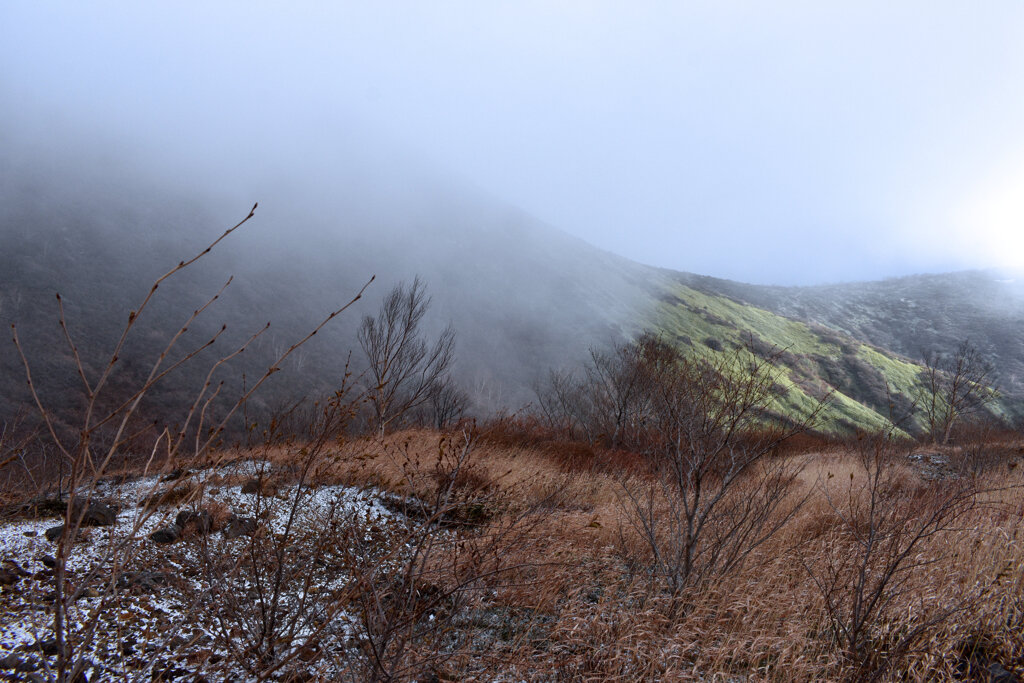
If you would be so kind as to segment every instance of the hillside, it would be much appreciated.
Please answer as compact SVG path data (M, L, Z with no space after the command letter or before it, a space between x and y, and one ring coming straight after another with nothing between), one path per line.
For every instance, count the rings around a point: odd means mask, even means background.
M270 327L249 350L218 373L228 383L225 395L240 388L242 374L256 378L281 351L354 296L373 275L367 294L292 358L251 408L271 410L297 397L328 394L341 384L349 351L356 350L355 328L395 283L421 275L433 299L426 325L435 331L451 320L458 333L456 379L469 391L479 412L520 408L532 399L531 383L551 366L572 366L585 358L587 347L633 334L651 306L649 269L595 248L498 203L450 190L443 194L418 185L396 188L383 183L374 192L400 196L390 208L359 186L331 197L268 193L252 220L201 261L161 287L154 307L139 319L114 379L126 387L138 383L164 340L232 276L232 284L190 329L182 346L201 343L226 324L224 337L150 396L143 413L156 421L173 422L174 409L188 401L209 363L270 321ZM0 320L6 329L16 322L40 392L64 413L83 400L76 373L57 320L56 292L62 295L69 325L91 377L100 373L99 360L112 348L123 325L155 279L179 260L189 258L246 214L250 205L210 194L175 192L140 178L46 174L7 165L0 186ZM8 341L0 357L0 422L9 421L29 404L22 364ZM320 200L323 212L307 206Z
M661 296L656 326L683 346L698 348L703 354L724 352L727 346L747 345L761 357L782 349L779 361L782 371L779 381L783 390L774 407L783 416L802 415L813 409L816 402L831 393L831 404L820 427L823 431L841 433L855 428L882 429L890 415L890 399L893 404L893 415L899 419L910 413L912 399L919 386L918 367L908 360L821 325L812 325L719 295L715 295L675 282ZM916 424L912 420L905 426L913 430Z
M965 271L955 273L918 275L871 282L844 283L811 287L778 287L760 286L695 275L680 276L681 281L709 296L724 296L800 321L827 326L862 341L918 362L925 351L949 352L964 340L969 340L996 369L1005 412L1018 419L1024 412L1024 291L1013 277L993 271Z
M834 389L833 405L821 428L830 431L880 427L889 413L888 386L898 413L907 409L916 389L915 347L925 343L949 350L970 330L991 330L978 345L1000 366L1010 400L999 411L1019 414L1024 362L1024 344L1003 321L1024 320L1024 308L980 306L962 292L974 290L993 303L1006 298L979 290L979 281L996 290L1001 285L981 275L934 276L859 285L796 289L758 287L648 267L600 250L481 194L418 176L374 176L372 170L328 196L329 183L299 191L270 191L253 220L196 265L161 288L155 307L139 320L112 381L125 390L138 384L163 341L232 276L231 286L190 329L184 344L199 344L226 324L223 338L148 396L141 412L146 419L171 424L193 396L209 363L270 321L270 327L244 355L219 370L225 397L260 375L277 355L377 276L364 297L293 357L250 406L255 413L270 411L298 398L325 395L340 385L359 321L397 281L423 276L433 298L428 327L435 331L450 320L458 332L455 377L469 393L476 413L521 409L534 400L533 385L550 368L577 368L591 346L603 347L653 327L685 346L711 351L748 342L758 354L783 349L778 413L797 414ZM56 292L61 293L70 327L91 377L152 281L180 259L188 258L244 215L248 206L226 194L177 190L125 169L85 176L10 162L0 167L0 323L16 323L40 391L64 418L83 398L57 319ZM0 353L0 422L31 410L18 354Z

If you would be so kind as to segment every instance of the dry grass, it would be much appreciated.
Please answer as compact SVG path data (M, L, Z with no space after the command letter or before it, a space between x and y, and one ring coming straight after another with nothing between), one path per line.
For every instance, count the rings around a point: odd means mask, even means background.
M536 569L518 574L496 593L496 600L511 610L528 610L534 626L542 625L543 638L510 640L502 654L519 675L580 680L726 680L739 675L763 681L866 680L871 676L852 666L832 636L824 603L805 566L824 562L827 553L844 552L826 491L836 498L864 483L865 473L853 454L840 448L790 455L803 469L791 496L810 496L798 515L735 574L686 595L687 609L679 616L670 611L667 598L632 570L625 558L642 556L643 550L623 522L617 478L600 465L603 458L622 460L623 454L586 453L589 448L559 450L551 441L488 440L478 449L479 474L488 484L514 493L523 505L546 504L546 517L530 530L531 543L519 545L517 559ZM874 626L873 637L880 650L932 616L950 613L923 631L892 669L882 672L878 680L932 680L969 675L994 661L1011 670L1024 671L1024 598L1024 554L1020 542L1024 495L1020 469L1004 464L980 483L988 491L956 528L927 540L917 551L935 561L914 570L904 593ZM346 481L385 487L402 477L393 449L425 453L436 447L437 433L414 431L397 434L390 449L370 442L349 444L329 475ZM926 480L908 462L895 462L886 492L896 499L924 503L943 492L943 483Z
M622 479L637 456L552 440L547 434L505 426L480 438L471 465L457 474L455 489L505 502L458 547L459 557L436 556L427 571L440 591L471 563L483 598L465 604L465 614L451 624L474 634L434 672L440 680L492 680L501 675L530 680L575 680L752 681L967 680L992 663L1024 674L1024 467L1014 467L1020 446L1008 440L997 445L1003 458L976 476L983 493L953 527L924 540L914 551L920 560L898 596L871 624L870 642L884 661L890 647L921 626L907 648L876 674L857 667L834 637L824 599L812 577L834 558L857 551L836 512L837 502L861 496L866 474L854 451L832 445L780 455L803 468L787 496L806 501L794 518L734 572L683 594L683 609L642 571L648 549L628 525L621 499ZM357 438L330 446L310 478L317 484L341 483L429 499L442 479L446 448L458 437L423 429L404 431L382 438ZM909 520L945 495L949 483L927 479L906 460L897 456L885 484L886 501L899 501ZM220 456L219 460L248 455L270 463L267 479L286 486L302 446L291 444Z

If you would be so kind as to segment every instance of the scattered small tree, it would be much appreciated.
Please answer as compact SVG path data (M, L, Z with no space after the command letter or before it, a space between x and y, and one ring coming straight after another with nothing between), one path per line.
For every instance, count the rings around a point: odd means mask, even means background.
M428 399L426 403L429 410L429 424L436 429L441 430L448 429L462 419L466 411L469 400L467 394L450 381L437 381L428 389Z
M636 341L619 345L608 351L592 348L581 379L571 372L551 371L545 384L534 386L541 412L552 428L567 430L572 438L579 432L591 443L601 442L612 448L639 446L650 415L652 389L659 380L662 370L680 358L678 351L652 333L644 333Z
M995 385L994 368L969 341L964 340L952 355L944 355L934 351L923 352L924 367L921 373L922 384L917 397L917 404L923 412L929 437L935 443L948 444L954 424L963 419L980 413L1000 397Z
M649 550L651 577L669 588L674 606L684 590L715 576L726 574L740 566L749 554L781 529L801 505L803 498L790 497L790 488L801 468L793 459L772 457L780 444L793 435L812 428L825 404L821 403L801 419L784 423L771 417L769 409L775 398L777 374L773 355L761 359L742 346L724 353L686 356L661 346L647 387L649 404L646 427L648 476L622 478L624 513Z
M633 342L621 345L608 352L593 351L581 380L568 373L552 373L547 386L537 391L541 409L552 428L583 433L590 442L599 441L612 448L626 446L642 456L641 473L620 473L621 500L628 523L638 535L647 554L646 571L654 583L667 587L675 601L685 589L737 568L751 552L772 536L797 510L801 501L788 495L799 470L792 460L770 457L785 439L813 427L827 398L797 420L783 421L773 418L770 409L778 390L777 352L754 353L744 345L726 351L685 354L654 334L646 333Z
M438 385L449 381L448 371L453 359L455 331L449 324L432 345L427 343L420 326L431 300L427 295L425 285L417 276L410 285L398 283L385 298L376 316L365 316L358 332L358 340L367 360L371 385L368 391L368 397L374 413L375 427L383 434L387 428L409 411L428 401Z
M858 681L878 680L895 668L922 636L964 608L967 600L917 601L920 592L914 584L914 576L940 560L942 550L935 551L934 537L957 529L966 515L978 505L978 491L974 478L958 477L928 482L900 471L906 453L900 450L911 445L895 438L896 428L892 425L886 432L859 435L852 450L856 466L847 481L830 475L819 480L817 487L828 507L828 517L822 520L826 532L810 541L804 551L803 565L824 600L824 607L835 642L852 669L851 678ZM900 628L886 628L886 624L910 614L909 621ZM915 598L911 611L907 600ZM806 548L813 548L814 561Z

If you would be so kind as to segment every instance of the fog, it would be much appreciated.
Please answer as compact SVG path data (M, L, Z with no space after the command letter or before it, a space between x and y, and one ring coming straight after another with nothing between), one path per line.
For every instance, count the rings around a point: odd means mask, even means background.
M74 160L84 140L157 183L186 182L215 196L282 206L276 195L291 188L318 189L317 201L365 191L391 206L407 197L387 194L409 181L386 182L392 170L465 186L601 247L644 263L757 283L801 285L970 267L1022 266L1019 227L1024 208L1015 191L1024 172L1024 94L1016 85L1024 74L1024 11L1016 3L852 3L844 7L814 3L475 3L471 2L276 5L269 3L204 4L6 3L0 11L2 145L25 141L67 152L60 163L83 172L92 162Z
M365 153L366 139L312 143L297 136L290 148L302 165L278 163L228 172L233 158L214 160L192 171L168 153L152 172L144 157L133 157L103 132L81 138L14 136L0 167L0 323L17 323L44 396L66 404L68 360L56 322L55 292L61 293L78 347L96 360L115 343L128 310L134 310L155 278L179 261L195 254L260 201L254 217L195 266L160 288L160 304L141 321L123 373L132 378L156 352L155 342L166 338L232 275L232 285L190 331L192 345L213 334L221 323L229 325L217 352L223 353L269 322L271 326L249 353L221 372L236 391L242 374L257 378L272 360L375 278L364 297L297 353L270 385L263 408L273 410L289 400L330 394L342 384L349 351L354 351L352 369L358 374L364 366L354 334L359 323L394 285L421 275L433 300L424 326L431 337L451 322L457 331L454 379L469 394L475 414L520 409L533 399L532 385L551 368L576 366L590 347L626 338L648 323L659 272L598 249L456 179L383 155ZM15 353L0 356L0 418L10 419L26 406L22 369ZM187 385L199 386L203 378L187 374L154 399L154 410L164 414Z
M293 360L293 392L327 393L339 384L359 320L398 282L422 275L434 299L426 326L435 333L451 321L458 331L456 377L482 411L517 410L534 398L530 385L552 367L575 367L588 351L656 324L658 300L677 270L758 285L790 286L854 281L971 268L1024 269L1024 205L1017 190L1024 173L1024 91L1012 86L1024 75L1024 10L1010 3L968 9L953 3L858 3L844 8L797 2L765 7L740 3L526 3L275 5L268 3L220 4L6 3L0 16L0 323L17 322L42 351L58 340L51 297L60 290L90 349L106 348L116 336L122 314L165 268L201 248L259 201L256 217L181 282L141 335L143 344L171 328L178 307L199 305L232 274L236 278L208 323L228 322L233 341L272 321L253 358L267 360L376 276L364 299ZM738 289L727 283L714 287L772 307L771 290ZM19 362L10 353L0 359L5 382L21 377ZM1016 288L1004 282L998 298L1017 316ZM0 399L0 413L12 414L24 396Z

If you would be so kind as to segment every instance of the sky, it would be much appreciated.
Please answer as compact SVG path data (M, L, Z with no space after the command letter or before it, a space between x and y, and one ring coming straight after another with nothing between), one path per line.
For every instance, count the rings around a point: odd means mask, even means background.
M84 137L154 174L183 175L236 188L262 173L284 172L297 184L310 177L333 178L330 157L311 164L309 150L329 143L338 155L413 166L500 200L599 247L653 265L764 284L812 284L981 267L1024 268L1024 4L1016 2L713 2L489 1L458 2L204 3L5 2L0 7L0 146L25 142L72 150Z

